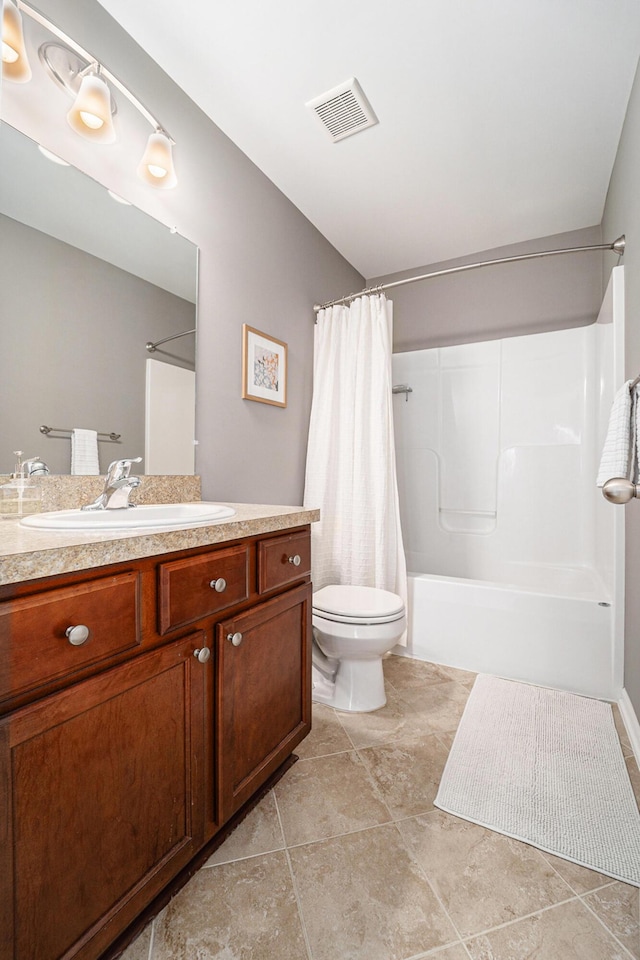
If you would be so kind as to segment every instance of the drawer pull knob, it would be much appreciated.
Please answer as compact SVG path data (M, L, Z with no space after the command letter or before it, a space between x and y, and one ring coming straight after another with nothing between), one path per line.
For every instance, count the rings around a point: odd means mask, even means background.
M236 647L240 645L242 641L243 637L242 633L238 632L228 634L227 639Z
M206 663L210 659L211 651L207 646L202 648L196 649L194 651L194 657L201 663Z
M227 581L223 578L218 578L210 581L209 586L217 592L220 593L224 592L227 586Z
M75 646L81 646L89 639L90 631L86 625L69 626L65 632L70 643Z
M295 554L297 555L291 556L288 558L288 562L292 564L297 567L301 565L301 559L300 555Z

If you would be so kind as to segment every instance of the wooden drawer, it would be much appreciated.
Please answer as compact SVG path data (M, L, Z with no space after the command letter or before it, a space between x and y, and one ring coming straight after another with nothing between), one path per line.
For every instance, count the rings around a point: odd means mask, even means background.
M258 544L258 591L262 594L284 585L294 582L310 574L311 560L310 532L306 531L261 541ZM295 562L299 557L299 563Z
M0 699L5 698L78 671L91 664L107 660L115 655L136 647L140 642L139 613L139 574L129 572L47 591L25 598L0 603ZM72 640L82 640L82 633L68 638L67 631L80 625L88 628L88 637L78 646Z
M202 555L159 565L159 603L158 610L160 634L211 615L246 600L249 595L249 558L247 546L243 544Z

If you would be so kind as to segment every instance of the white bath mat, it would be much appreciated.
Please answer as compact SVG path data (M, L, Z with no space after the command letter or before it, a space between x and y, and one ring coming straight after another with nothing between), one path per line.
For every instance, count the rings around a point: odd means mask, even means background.
M640 886L640 816L614 725L611 707L603 702L570 694L482 675L477 678L467 704L443 774L435 805L444 811L531 844L543 850L628 883Z

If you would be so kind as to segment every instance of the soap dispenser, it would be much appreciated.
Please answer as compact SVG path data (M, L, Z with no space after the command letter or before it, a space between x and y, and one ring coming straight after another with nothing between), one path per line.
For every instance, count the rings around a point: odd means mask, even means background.
M17 461L10 482L0 486L0 519L18 519L24 516L41 512L42 506L42 491L41 486L32 476L25 476L25 469L28 469L30 464L42 462L38 456L22 461L22 451L14 451Z

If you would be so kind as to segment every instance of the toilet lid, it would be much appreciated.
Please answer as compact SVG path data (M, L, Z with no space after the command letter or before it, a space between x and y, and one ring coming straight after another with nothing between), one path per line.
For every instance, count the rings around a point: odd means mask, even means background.
M333 620L354 623L379 623L392 621L401 618L405 612L404 604L401 597L391 592L377 588L346 585L331 585L322 588L313 594L313 610L317 615Z

